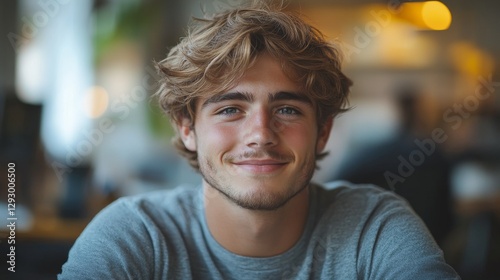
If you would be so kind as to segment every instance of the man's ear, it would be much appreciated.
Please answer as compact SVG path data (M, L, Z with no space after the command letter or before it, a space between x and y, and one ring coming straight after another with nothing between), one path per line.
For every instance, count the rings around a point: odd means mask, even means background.
M317 144L316 146L317 148L316 153L318 154L322 153L328 141L333 124L333 117L329 117L324 123L324 124L319 127Z
M196 139L194 129L194 125L192 125L192 122L187 119L182 119L177 125L178 131L180 135L182 141L187 149L193 152L197 151Z

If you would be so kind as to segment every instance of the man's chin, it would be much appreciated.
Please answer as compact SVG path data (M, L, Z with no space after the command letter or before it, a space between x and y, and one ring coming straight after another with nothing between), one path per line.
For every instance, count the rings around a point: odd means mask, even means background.
M247 199L232 199L232 202L240 207L248 210L257 211L273 211L277 210L287 204L291 198L287 199L280 198L276 199L270 198L272 199L253 198L249 198L251 199L245 198Z
M227 199L236 205L249 210L272 211L277 210L285 205L305 189L304 187L294 192L273 192L269 190L270 189L263 185L258 185L251 187L251 191L247 188L245 193L234 193L236 192L227 193L223 191L216 188L219 192L223 194Z

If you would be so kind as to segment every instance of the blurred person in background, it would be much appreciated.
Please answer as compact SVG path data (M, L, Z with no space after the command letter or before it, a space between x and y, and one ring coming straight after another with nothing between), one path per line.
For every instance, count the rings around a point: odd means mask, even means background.
M321 186L310 182L318 159L322 158L335 116L344 111L351 82L340 70L340 53L335 46L326 42L318 31L281 7L257 2L249 6L220 13L211 18L201 20L158 66L161 76L160 103L177 127L176 147L203 176L201 188L183 187L119 199L96 216L75 243L58 279L369 279L459 279L454 270L444 262L442 253L421 221L404 201L394 194L375 187L332 182Z
M400 117L400 123L398 131L394 136L384 141L365 146L349 156L332 179L348 181L359 184L373 184L392 191L405 198L416 212L424 221L438 244L442 244L453 226L453 217L451 205L450 186L450 171L451 165L438 143L429 143L429 138L434 127L427 116L432 115L423 94L415 85L405 84L398 89L394 96L395 104ZM419 157L415 156L418 152Z
M491 99L478 103L477 110L466 112L467 118L456 119L456 129L451 132L451 142L449 146L449 152L453 154L455 163L451 171L451 192L456 208L458 220L457 225L444 247L447 259L457 270L464 279L497 279L500 274L498 263L500 256L500 149L500 127L499 100L492 94Z

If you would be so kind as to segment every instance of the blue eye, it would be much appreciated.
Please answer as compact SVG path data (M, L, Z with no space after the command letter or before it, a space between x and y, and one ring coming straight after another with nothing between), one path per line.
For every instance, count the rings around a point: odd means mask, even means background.
M218 114L223 115L231 115L235 114L239 112L239 109L238 109L234 107L229 107L219 111Z
M285 107L278 109L278 113L281 114L292 115L299 114L299 110L298 112L296 109L289 107Z

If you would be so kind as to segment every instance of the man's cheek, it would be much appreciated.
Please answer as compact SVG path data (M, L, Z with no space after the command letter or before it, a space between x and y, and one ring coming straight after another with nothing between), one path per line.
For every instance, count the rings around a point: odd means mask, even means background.
M230 149L233 143L239 142L237 138L237 132L232 129L227 128L213 127L208 127L208 126L203 129L203 132L198 135L197 140L198 145L199 149L206 153L214 153L225 150Z

